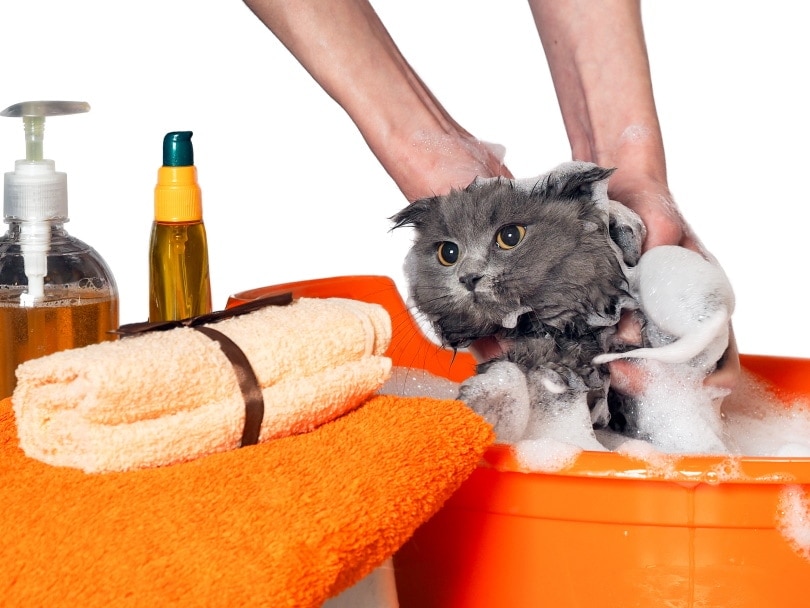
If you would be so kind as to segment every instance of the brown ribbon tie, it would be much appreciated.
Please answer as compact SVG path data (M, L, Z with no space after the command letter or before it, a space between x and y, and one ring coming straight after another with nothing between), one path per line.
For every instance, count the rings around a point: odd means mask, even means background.
M285 293L261 298L224 310L175 321L145 322L123 325L113 332L124 337L134 336L146 333L184 327L195 329L219 344L220 348L233 367L245 405L245 418L240 447L258 443L264 412L264 404L262 392L258 379L247 357L240 347L226 335L207 325L246 314L271 305L286 305L292 302L292 293Z

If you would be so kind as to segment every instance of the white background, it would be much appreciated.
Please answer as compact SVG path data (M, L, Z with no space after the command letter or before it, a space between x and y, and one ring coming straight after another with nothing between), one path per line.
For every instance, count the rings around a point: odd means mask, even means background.
M215 309L224 307L228 294L257 286L336 275L379 274L393 277L404 293L401 265L411 237L406 229L390 233L388 217L407 204L346 116L241 1L143 0L134 4L88 0L5 1L0 10L1 106L36 99L84 100L92 105L89 114L48 119L44 152L69 176L70 232L95 247L111 266L121 293L121 323L147 319L147 253L155 182L166 131L192 130L207 227ZM807 293L809 198L807 185L810 135L808 92L808 8L801 2L716 1L645 0L643 8L656 97L666 143L671 187L687 219L730 276L738 297L734 323L741 352L810 357ZM540 44L526 2L514 0L379 0L374 4L407 58L458 122L480 138L507 146L506 162L517 177L533 177L571 156ZM24 153L21 121L0 118L0 168L8 172Z

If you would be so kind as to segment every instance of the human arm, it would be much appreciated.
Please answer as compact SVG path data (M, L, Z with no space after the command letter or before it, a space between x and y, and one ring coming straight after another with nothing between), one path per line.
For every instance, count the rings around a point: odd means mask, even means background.
M355 123L373 153L409 200L446 193L453 187L466 187L476 176L512 176L497 153L468 133L446 112L404 58L367 0L244 0L248 7L256 14ZM620 168L610 179L610 195L637 211L648 227L646 249L656 244L673 243L697 248L667 188L662 138L655 108L638 1L606 0L598 3L581 0L529 0L549 62L574 158ZM733 383L736 350L731 350L728 378L715 374L721 385ZM479 357L497 352L479 348ZM617 373L623 364L615 363Z
M609 196L635 209L649 229L644 249L661 244L693 244L687 240L687 230L668 189L664 147L653 95L651 78L639 0L529 0L530 5L548 62L574 158L618 169L609 182Z
M476 177L511 176L497 150L473 137L448 114L404 58L376 13L366 0L245 0L246 4L289 50L320 85L346 112L356 125L371 150L409 201L433 195L446 194L452 187L465 187Z
M663 139L655 105L639 0L528 0L545 51L574 158L618 169L609 180L609 196L636 211L646 224L647 234L643 249L665 244L678 244L709 256L685 222L668 188ZM733 389L739 376L740 366L736 343L732 332L728 350L706 383L720 388ZM637 392L639 378L630 362L615 362L611 367L615 387ZM638 340L638 328L628 323L620 325L620 338L630 343Z

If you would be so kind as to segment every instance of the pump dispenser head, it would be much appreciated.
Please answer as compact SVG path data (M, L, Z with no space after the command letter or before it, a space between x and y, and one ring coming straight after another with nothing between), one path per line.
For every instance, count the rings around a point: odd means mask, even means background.
M30 306L44 295L44 277L47 272L47 256L50 246L50 221L68 221L67 190L67 175L56 171L54 160L44 159L43 150L45 117L88 112L91 107L85 102L57 101L28 101L13 105L0 112L0 116L22 118L25 132L26 158L15 162L15 172L5 173L4 186L4 216L6 223L20 222L22 248L29 291L21 296L21 304Z
M194 161L193 146L191 140L193 132L189 131L168 132L164 137L163 144L163 166L169 166L174 167L194 165Z

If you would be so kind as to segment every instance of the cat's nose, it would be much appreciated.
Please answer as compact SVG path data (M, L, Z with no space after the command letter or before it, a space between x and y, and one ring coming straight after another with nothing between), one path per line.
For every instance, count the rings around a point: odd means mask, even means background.
M482 275L474 273L469 273L460 276L459 281L470 291L474 291L478 282L479 282L482 277Z

